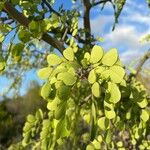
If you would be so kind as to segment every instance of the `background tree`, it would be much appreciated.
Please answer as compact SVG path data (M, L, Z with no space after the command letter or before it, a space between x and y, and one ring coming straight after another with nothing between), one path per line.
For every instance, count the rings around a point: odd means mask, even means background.
M101 46L95 45L97 42L96 38L91 34L90 13L91 9L98 5L102 5L103 9L109 2L114 10L114 22L113 31L115 28L115 24L118 23L118 18L127 0L104 0L98 1L92 0L74 1L83 7L83 28L78 28L78 19L81 15L77 7L70 10L65 10L61 4L57 11L52 7L54 1L39 0L35 1L17 0L10 1L4 0L1 3L1 31L2 29L1 43L11 33L11 42L8 51L1 49L0 70L4 71L7 65L8 75L16 74L18 70L25 71L34 67L36 68L48 65L38 72L38 76L46 81L41 91L42 97L47 100L48 113L38 110L35 115L29 115L25 124L23 136L22 146L28 149L40 147L42 149L93 149L107 149L129 147L130 149L137 148L143 149L149 147L147 139L149 132L149 106L148 95L144 87L135 78L146 60L150 57L148 52L139 64L136 71L127 76L121 63L116 49L111 49L109 52L105 53ZM34 43L33 39L43 40L55 49L59 50L59 55L52 54L46 55L50 52L49 48L41 51L34 49ZM128 137L124 137L125 133L127 133ZM18 75L15 81L19 80ZM18 144L18 149L22 147ZM129 140L128 144L125 140ZM13 68L11 73L10 68ZM47 57L47 64L45 61Z
M45 102L43 101L41 96L40 95L40 86L34 81L29 84L31 85L27 92L24 96L20 96L16 98L8 98L4 97L2 101L0 103L0 120L1 118L0 127L0 143L1 149L5 149L9 147L11 145L9 144L15 143L20 141L22 137L22 129L26 119L26 116L30 113L35 113L37 109L42 108L40 109L45 110L46 108Z

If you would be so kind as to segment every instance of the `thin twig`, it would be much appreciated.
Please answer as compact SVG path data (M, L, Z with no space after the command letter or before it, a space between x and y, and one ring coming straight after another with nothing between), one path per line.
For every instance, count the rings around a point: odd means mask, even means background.
M50 4L47 0L42 0L42 1L49 9L49 10L59 16L61 16L61 14L55 10L54 10Z

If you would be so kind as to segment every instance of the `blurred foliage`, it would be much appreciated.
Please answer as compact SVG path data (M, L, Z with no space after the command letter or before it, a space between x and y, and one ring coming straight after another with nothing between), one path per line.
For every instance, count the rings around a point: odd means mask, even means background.
M3 99L4 100L0 102L0 149L3 149L9 146L10 144L15 143L21 140L22 130L27 114L32 113L30 114L35 113L35 112L37 108L41 108L42 110L46 109L46 107L45 103L42 99L39 93L40 89L39 85L38 85L35 81L30 83L30 87L27 91L27 93L23 96L18 97L18 98L12 99L4 97Z

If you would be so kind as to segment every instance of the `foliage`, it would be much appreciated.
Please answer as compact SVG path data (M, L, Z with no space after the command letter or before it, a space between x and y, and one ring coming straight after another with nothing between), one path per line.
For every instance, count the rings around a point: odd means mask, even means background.
M0 149L5 149L11 145L9 144L15 143L21 140L22 130L23 127L25 122L26 117L29 113L33 113L37 110L35 109L41 108L43 111L45 108L45 104L40 95L39 96L39 91L40 89L38 85L33 83L30 83L31 87L30 87L25 95L17 98L8 98L4 97L3 99L4 100L0 102L0 120L1 118L0 127L0 144L1 148Z
M128 147L131 149L149 149L150 147L147 137L150 133L150 112L148 95L143 85L136 79L134 74L127 75L123 66L120 61L118 54L117 49L113 48L106 52L103 49L91 33L90 18L90 9L100 4L104 8L105 4L110 2L114 10L115 24L118 23L118 19L127 0L103 0L105 1L85 0L81 1L73 0L77 4L79 3L84 6L83 20L84 28L78 28L78 20L82 15L76 7L71 10L66 10L61 5L57 11L52 8L54 1L49 2L48 0L26 1L11 0L11 2L5 0L1 2L1 10L8 15L8 18L12 20L12 23L4 23L9 20L7 18L2 24L2 42L13 29L15 33L11 40L8 52L5 55L2 50L0 61L0 68L2 73L10 62L12 68L16 63L24 70L28 70L33 66L37 68L43 68L37 72L38 76L45 81L41 89L41 95L47 104L47 110L38 109L36 113L28 115L23 131L23 138L22 142L11 146L8 150L17 149L40 149L44 150L55 149L85 149L89 150L100 149L124 149ZM33 39L43 40L51 46L59 51L59 55L53 52L48 54L42 51L35 51L39 52L37 56L32 50L33 44ZM14 42L17 37L17 43Z
M118 136L123 136L124 132L128 132L131 139L132 146L136 147L139 146L149 133L149 117L150 113L149 108L149 104L144 86L134 78L129 79L125 74L124 68L120 63L116 49L112 49L105 54L102 47L96 45L92 48L91 53L87 52L87 49L84 49L85 53L82 59L76 58L77 52L74 52L74 58L72 54L65 56L65 50L63 57L59 57L53 54L48 55L48 67L51 71L47 77L46 83L42 86L41 94L47 101L48 114L44 115L40 110L34 115L30 115L27 117L27 121L24 127L23 142L24 147L29 144L33 145L35 148L35 137L39 136L39 138L36 142L36 146L42 149L65 149L73 147L73 149L81 148L92 149L112 149L122 147L126 147L123 138L118 139ZM42 79L45 72L40 71L39 75ZM81 128L81 124L85 126L85 130L78 130ZM69 50L75 51L69 46L66 50L71 49ZM51 63L49 62L51 57Z

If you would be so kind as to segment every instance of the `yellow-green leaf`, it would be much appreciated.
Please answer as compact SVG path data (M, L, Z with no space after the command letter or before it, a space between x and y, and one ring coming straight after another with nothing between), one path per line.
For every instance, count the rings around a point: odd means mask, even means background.
M62 101L59 105L58 103L57 109L55 111L55 119L59 120L60 119L65 115L66 109L66 105L67 105L66 101Z
M92 85L92 93L95 97L99 98L97 97L100 97L101 93L101 89L99 84L100 83L96 82Z
M116 83L120 83L123 79L125 75L125 71L122 67L114 65L115 66L110 67L109 72L110 77L112 82Z
M146 98L145 99L141 100L143 101L137 102L138 104L141 108L145 108L148 104L148 102Z
M65 83L63 84L69 85L73 85L76 81L77 78L75 76L68 72L62 72L64 73L59 73L57 77L58 80L61 80Z
M103 52L104 54L102 47L101 47L97 45L95 45L92 49L91 53L90 62L94 64L95 63L99 62L103 56Z
M105 110L105 115L108 119L112 119L115 118L116 114L114 110L109 110L111 111Z
M39 78L44 79L42 80L48 79L53 70L51 67L45 67L47 68L43 68L39 70L37 74Z
M143 109L142 108L141 116L140 116L143 121L146 122L149 120L149 112L147 110Z
M55 54L49 54L47 57L47 61L50 66L57 65L61 63L62 61L62 59L58 56Z
M100 117L102 118L98 119L98 123L97 121L99 127L103 130L107 130L109 127L109 120L105 117Z
M64 57L68 60L71 61L75 60L74 59L74 52L72 48L71 47L67 47L69 48L66 48L63 52Z
M119 89L117 85L114 83L109 82L108 85L108 90L110 94L110 96L109 101L113 103L115 103L119 102L121 98L121 94Z
M118 58L118 54L117 49L114 48L110 50L106 53L102 59L102 63L107 66L112 66L117 62Z
M51 84L50 86L49 82L48 82L44 84L41 90L41 96L45 99L47 99L49 96L51 92Z
M89 83L92 84L95 82L96 82L96 74L94 70L92 70L89 72L88 79Z

